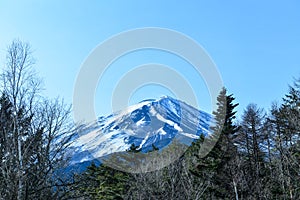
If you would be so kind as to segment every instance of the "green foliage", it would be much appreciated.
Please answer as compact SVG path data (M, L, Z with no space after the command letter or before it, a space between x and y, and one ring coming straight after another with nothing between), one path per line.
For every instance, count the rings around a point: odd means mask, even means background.
M99 167L92 165L81 177L79 187L80 194L85 194L84 197L90 199L223 199L296 199L300 195L299 186L300 156L299 125L300 117L299 113L300 89L299 84L289 88L289 93L285 96L282 106L273 106L270 116L266 116L264 111L254 104L248 105L239 124L235 120L237 103L234 103L235 99L232 94L228 95L224 88L218 97L218 107L214 114L215 123L210 129L212 134L208 137L202 135L184 152L185 147L173 141L171 145L159 151L154 145L150 152L151 156L145 157L145 153L141 152L139 148L133 144L128 151L111 155L108 160L119 165L121 160L126 160L129 165L125 166L133 170L136 165L144 168L143 164L151 162L153 166L158 166L168 160L173 162L159 170L143 173L129 174L112 169L103 165ZM178 154L183 155L178 160L174 159ZM202 156L205 151L209 152L206 156Z
M300 158L299 125L300 117L299 113L300 91L299 82L290 88L289 93L285 97L282 105L273 107L269 116L265 115L264 111L253 104L247 106L240 122L235 121L237 103L233 103L235 99L232 95L227 95L226 89L223 89L218 97L218 107L214 114L215 123L211 128L211 134L208 138L202 135L183 153L184 147L174 141L166 148L159 150L153 145L151 152L152 156L146 157L134 143L127 152L114 154L108 158L113 164L122 160L131 161L127 167L131 167L151 161L154 166L158 166L168 160L172 163L158 170L145 173L130 174L118 171L102 165L98 167L91 165L86 172L81 175L79 191L89 199L219 199L296 199L300 194L300 180L299 176L300 166ZM173 160L178 154L183 155L178 159ZM202 156L204 151L209 151L208 155Z
M234 135L238 131L238 127L232 123L235 118L236 111L235 113L234 109L239 104L234 104L233 102L235 98L231 95L227 95L226 89L224 87L220 93L217 99L218 100L217 104L218 106L217 110L213 112L215 121L215 124L211 128L212 133L210 137L206 138L206 144L214 145L211 151L203 158L198 154L201 147L203 148L204 136L201 136L199 140L192 144L191 148L189 150L195 158L193 160L193 164L191 168L191 173L194 175L206 180L209 180L210 184L207 193L207 197L214 198L230 197L235 195L231 195L232 191L233 191L227 183L231 181L227 171L228 163L232 159L236 156L237 151L233 143L232 139Z
M130 175L124 172L114 169L102 164L99 167L92 163L83 174L77 176L75 183L72 188L75 188L75 192L69 194L68 198L77 198L81 197L90 199L113 200L123 199L128 189L128 184L130 177Z

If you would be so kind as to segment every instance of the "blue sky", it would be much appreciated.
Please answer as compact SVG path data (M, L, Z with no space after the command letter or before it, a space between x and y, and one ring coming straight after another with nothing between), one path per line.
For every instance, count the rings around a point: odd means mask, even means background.
M75 81L81 65L95 47L111 36L127 30L146 27L161 27L175 30L187 35L197 41L207 52L218 67L225 85L240 104L238 111L241 112L249 103L253 102L264 108L268 109L273 101L280 100L287 91L288 85L292 83L294 77L300 77L300 2L296 0L286 1L165 1L154 0L150 1L45 1L31 0L25 1L8 1L0 1L0 65L4 64L6 47L16 38L30 43L33 49L36 60L36 69L44 80L45 94L51 97L59 96L64 98L67 103L72 103L73 90ZM110 70L115 78L104 77L104 83L99 84L95 98L96 102L95 106L97 114L108 114L110 110L111 91L118 80L129 68L145 63L153 62L167 64L174 67L188 79L196 92L202 108L208 111L209 98L203 81L197 81L192 70L186 70L189 66L176 56L157 51L143 51L134 53L121 58L111 66ZM171 93L166 89L155 85L142 88L131 98L130 104L145 98L156 98L161 95Z

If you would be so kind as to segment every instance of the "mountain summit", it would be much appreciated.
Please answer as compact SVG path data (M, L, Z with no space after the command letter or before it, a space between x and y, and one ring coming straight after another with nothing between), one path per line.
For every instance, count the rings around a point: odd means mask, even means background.
M91 160L96 158L100 158L116 152L122 152L128 150L133 143L136 146L144 152L151 150L154 146L161 149L170 144L174 139L184 144L189 145L202 134L206 135L209 134L209 128L212 118L209 114L201 111L181 101L168 96L164 96L157 100L150 99L131 106L119 112L106 117L99 118L98 122L83 133L80 134L71 146L73 152L72 163L78 163Z

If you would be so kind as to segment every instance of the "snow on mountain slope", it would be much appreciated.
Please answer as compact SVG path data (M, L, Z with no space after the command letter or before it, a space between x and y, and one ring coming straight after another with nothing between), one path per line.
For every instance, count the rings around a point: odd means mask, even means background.
M110 154L116 152L126 151L133 143L145 152L152 149L152 144L160 149L171 143L174 138L185 144L190 145L192 141L198 138L200 134L208 135L209 131L209 127L212 119L210 115L204 112L198 110L181 101L168 97L163 97L157 100L145 100L124 110L109 116L100 118L98 123L91 128L86 133L82 133L74 142L71 148L74 153L72 159L72 163L77 163L87 161L95 158L99 158Z

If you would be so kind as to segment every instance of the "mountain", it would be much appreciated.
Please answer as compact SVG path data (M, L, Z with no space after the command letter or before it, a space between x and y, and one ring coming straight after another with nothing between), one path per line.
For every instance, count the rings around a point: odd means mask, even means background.
M164 96L157 100L149 99L141 102L126 109L106 117L100 117L98 121L80 134L72 144L71 147L72 156L71 163L76 164L90 161L96 158L100 158L116 152L122 152L128 150L133 143L136 146L144 152L151 150L154 146L161 149L170 144L173 140L177 140L182 143L188 145L202 134L206 135L209 134L209 129L212 118L209 114L199 110L181 101L168 96Z

